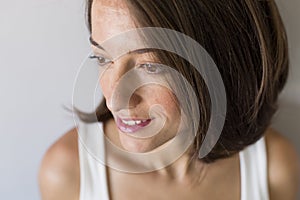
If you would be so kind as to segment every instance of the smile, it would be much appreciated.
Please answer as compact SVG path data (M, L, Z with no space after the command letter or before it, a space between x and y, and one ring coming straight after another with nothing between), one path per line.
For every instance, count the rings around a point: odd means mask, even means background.
M150 119L122 119L118 117L117 120L117 126L120 131L127 133L133 133L143 128L149 124L152 120Z

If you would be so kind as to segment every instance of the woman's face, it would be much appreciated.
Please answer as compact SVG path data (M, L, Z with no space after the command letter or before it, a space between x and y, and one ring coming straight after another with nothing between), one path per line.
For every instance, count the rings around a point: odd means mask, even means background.
M114 125L116 128L112 136L108 136L115 145L120 145L121 148L131 152L147 152L155 149L163 145L177 134L178 126L180 122L180 109L172 91L166 87L158 84L148 84L136 89L130 98L129 105L125 107L120 103L111 103L116 101L112 101L113 95L115 95L115 98L121 97L122 93L120 90L115 90L118 82L123 75L133 68L139 67L138 74L149 76L153 78L161 76L156 67L148 63L156 62L151 53L142 51L137 53L132 52L122 56L107 65L109 65L101 75L100 82L100 86L109 109L112 113L114 117ZM101 45L104 41L114 36L129 30L136 28L126 5L124 2L115 0L95 0L92 6L91 19L92 31L91 36L95 42ZM149 127L151 123L163 121L165 117L165 124L159 133L147 138L139 138L137 134ZM154 105L161 105L164 109L164 117L160 116L153 117L149 115L149 108ZM93 50L95 55L109 56L109 48L105 53L100 49L92 45ZM130 87L130 80L126 86L122 86L123 88ZM128 113L124 112L125 109Z

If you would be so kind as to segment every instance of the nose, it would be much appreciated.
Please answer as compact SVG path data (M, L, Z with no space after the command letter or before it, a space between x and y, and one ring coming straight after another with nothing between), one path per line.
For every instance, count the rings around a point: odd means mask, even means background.
M122 109L132 109L140 102L142 98L137 93L132 91L133 81L138 78L137 76L131 77L133 76L128 77L126 73L133 69L135 64L134 60L127 57L122 57L112 63L102 76L104 83L102 84L104 88L102 88L106 101L107 106L111 111L116 112Z

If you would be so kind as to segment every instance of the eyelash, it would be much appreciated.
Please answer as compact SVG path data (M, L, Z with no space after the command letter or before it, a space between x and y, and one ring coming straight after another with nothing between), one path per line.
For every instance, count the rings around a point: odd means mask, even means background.
M97 59L97 61L98 65L102 67L103 66L108 65L106 64L112 63L112 60L107 59L104 57L102 56L92 55L88 57L91 59ZM103 61L101 62L100 63L100 59L104 59L104 63Z
M152 67L156 67L156 71L155 72L151 71L147 71L147 73L152 74L157 74L162 72L163 71L162 67L160 67L158 63L141 63L143 64L139 64L138 67L147 70L146 68ZM102 56L92 55L88 57L91 59L97 59L97 62L99 66L103 67L110 63L114 62L113 61L105 58L105 57ZM104 62L100 62L100 59L104 59Z
M142 64L141 65L140 63L139 68L142 68L146 70L146 68L151 67L156 67L155 72L151 71L152 72L148 71L147 72L147 73L152 74L157 74L162 73L163 70L162 67L158 66L160 65L156 63L144 63Z

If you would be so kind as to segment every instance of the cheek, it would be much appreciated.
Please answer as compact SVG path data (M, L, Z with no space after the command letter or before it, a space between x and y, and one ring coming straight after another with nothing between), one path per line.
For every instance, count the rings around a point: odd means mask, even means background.
M174 120L178 118L180 114L180 108L178 104L171 98L167 99L165 102L165 106L164 104L167 113L169 116L169 117L173 119L174 118L175 118Z
M107 98L109 95L109 90L110 92L108 81L109 81L107 76L101 76L99 83L100 84L100 88L102 92L104 97Z
M148 102L151 104L158 104L162 106L165 109L166 113L170 119L177 118L180 113L180 108L178 103L177 102L175 95L168 90L164 90L160 92L158 92L156 93L155 100L152 101L154 102Z

